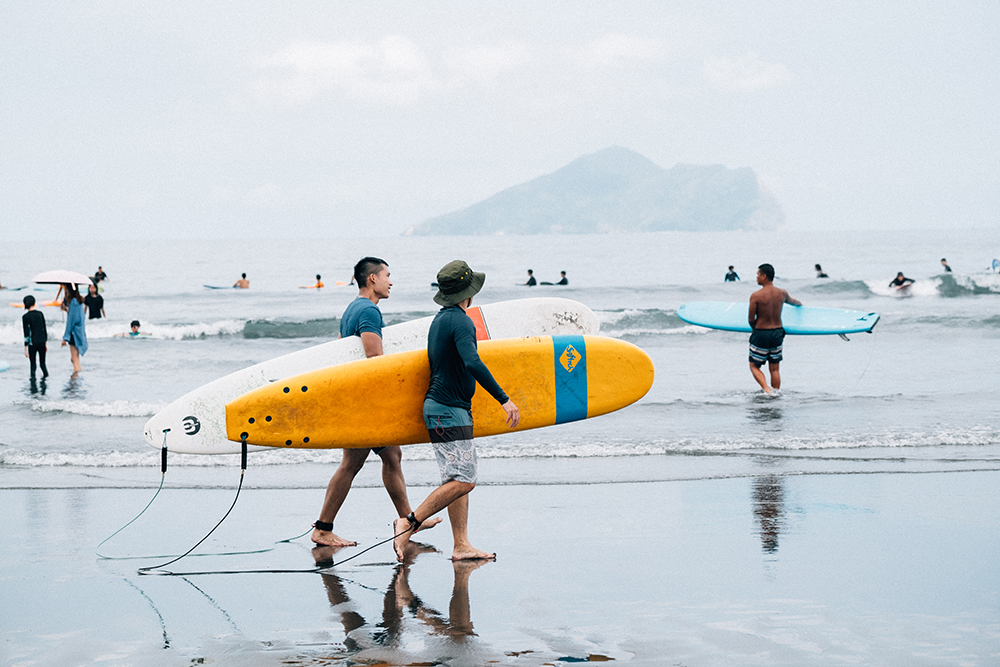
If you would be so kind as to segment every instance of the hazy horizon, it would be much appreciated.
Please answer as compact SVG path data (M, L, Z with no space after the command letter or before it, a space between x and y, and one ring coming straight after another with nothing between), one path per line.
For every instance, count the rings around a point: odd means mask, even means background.
M212 0L156 6L116 2L63 5L10 2L0 27L4 99L0 106L0 206L4 240L62 239L329 238L397 235L426 219L455 211L615 144L636 151L666 169L678 163L752 168L784 209L789 230L852 229L995 229L1000 202L1000 129L995 121L1000 76L992 65L1000 54L1000 7L987 2L816 6L790 2L727 4L615 2L475 5L452 1L418 5L375 2L361 5L248 3L239 10Z

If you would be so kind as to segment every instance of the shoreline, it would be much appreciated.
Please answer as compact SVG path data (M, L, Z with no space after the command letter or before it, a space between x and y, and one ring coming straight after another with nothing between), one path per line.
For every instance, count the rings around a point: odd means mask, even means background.
M470 536L475 545L499 553L497 562L457 569L447 559L452 541L446 525L417 535L428 546L406 568L395 564L390 544L320 574L264 574L140 577L135 570L156 560L98 560L93 547L128 521L150 500L148 488L2 489L0 596L20 602L0 610L0 657L8 664L173 664L203 660L215 664L356 664L360 662L535 665L607 659L629 664L978 665L996 661L1000 627L996 614L1000 577L991 559L1000 545L1000 473L992 471L913 474L765 474L743 478L549 485L534 484L482 485L471 495ZM273 544L308 528L324 490L245 488L226 521L199 551L212 553L274 548L257 554L189 557L171 567L179 571L316 567L308 541ZM231 488L166 488L144 515L101 550L115 556L181 553L204 535L233 502ZM392 506L382 488L354 488L337 521L337 531L368 547L389 535ZM427 493L413 488L411 504Z

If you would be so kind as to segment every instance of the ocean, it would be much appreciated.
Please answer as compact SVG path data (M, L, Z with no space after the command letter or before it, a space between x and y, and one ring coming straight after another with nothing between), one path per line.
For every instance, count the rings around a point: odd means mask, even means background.
M681 233L512 237L400 237L373 239L6 244L0 256L0 281L23 290L3 292L12 303L33 292L40 301L52 298L55 288L30 285L33 274L58 267L92 274L100 264L109 277L104 294L107 319L87 322L90 347L74 377L67 348L58 347L65 320L59 308L43 307L49 330L48 379L31 383L22 345L21 308L0 309L0 359L12 365L0 378L0 488L156 486L159 456L142 438L144 421L175 398L216 378L267 359L327 341L337 335L340 314L357 292L347 282L356 259L371 254L389 262L393 284L390 298L380 303L387 325L434 314L432 282L439 266L460 257L489 276L477 304L547 294L578 300L597 312L603 334L640 345L653 358L657 376L651 392L634 406L608 416L553 428L481 439L482 484L611 481L607 459L633 458L636 476L653 480L751 476L768 473L997 470L1000 464L1000 277L988 268L998 251L982 231L866 231ZM746 335L688 326L675 315L682 302L700 300L746 301L754 288L755 266L766 261L776 266L776 283L807 305L879 312L881 319L873 334L786 338L780 397L763 397L748 371ZM267 471L248 482L279 489L315 485L340 460L338 451L277 451L253 454L250 467ZM169 480L180 485L231 487L234 458L174 455L170 465L184 467ZM898 270L917 281L905 296L887 286ZM570 285L524 287L529 267L540 281L555 281L566 270ZM135 340L118 337L135 318L152 337ZM405 461L432 461L429 446L405 449ZM231 285L245 271L250 290L205 288ZM731 263L743 280L734 284L721 280ZM305 289L319 272L327 286L323 291ZM828 279L814 278L815 263L821 263ZM955 272L943 274L940 258L946 257ZM375 473L357 483L380 485ZM415 482L433 484L431 472Z

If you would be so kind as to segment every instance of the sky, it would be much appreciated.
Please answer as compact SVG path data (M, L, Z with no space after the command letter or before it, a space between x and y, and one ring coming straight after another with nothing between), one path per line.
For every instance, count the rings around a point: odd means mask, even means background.
M988 1L703 2L585 1L280 2L177 0L168 3L7 0L0 24L0 238L31 241L44 231L48 238L331 238L398 235L416 223L469 205L608 146L625 146L667 169L677 163L751 167L784 208L789 230L981 228L997 240L1000 197L1000 3Z

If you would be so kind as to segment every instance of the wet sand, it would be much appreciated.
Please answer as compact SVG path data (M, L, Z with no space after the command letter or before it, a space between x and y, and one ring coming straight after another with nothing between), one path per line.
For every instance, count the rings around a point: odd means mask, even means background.
M389 543L320 573L207 574L182 577L140 576L136 570L168 559L98 559L94 547L143 509L154 488L0 489L0 661L9 665L348 665L355 664L540 665L609 660L638 665L988 665L1000 662L1000 483L999 472L761 475L742 478L587 484L481 485L472 493L470 531L474 545L498 553L497 562L453 565L448 522L418 536L420 543L405 566L397 566ZM316 554L306 538L277 545L275 541L307 531L324 490L247 488L227 520L195 554L272 549L254 554L188 557L166 568L176 572L316 568L316 560L342 560L390 536L391 504L381 488L354 488L334 530L359 541L360 547ZM105 556L178 555L199 540L231 506L234 490L167 487L142 518L102 547ZM422 486L410 489L414 505L430 490ZM642 462L608 461L626 471Z

